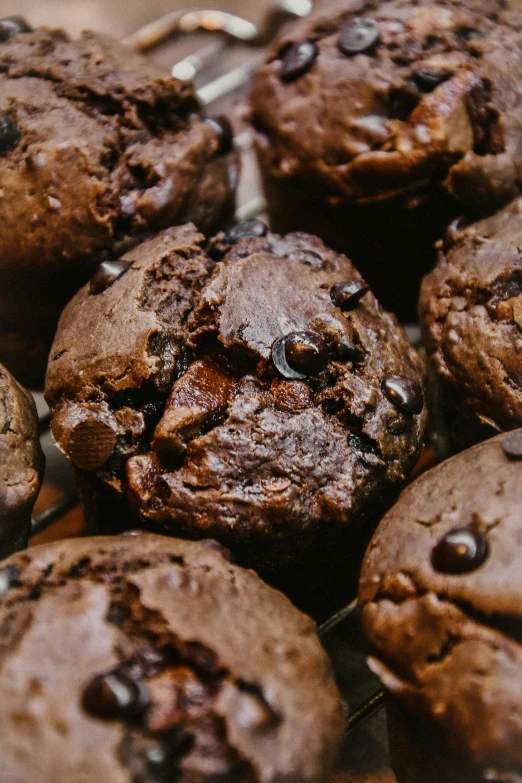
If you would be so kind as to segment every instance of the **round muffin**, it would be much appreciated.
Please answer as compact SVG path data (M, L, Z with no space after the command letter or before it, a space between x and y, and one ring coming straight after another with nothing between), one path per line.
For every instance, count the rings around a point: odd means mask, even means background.
M252 94L252 120L267 194L272 227L276 231L308 229L350 256L384 304L402 317L413 318L420 279L434 261L433 244L453 217L460 214L480 215L492 213L520 194L519 170L522 160L522 34L514 14L492 12L502 3L477 0L476 12L459 3L395 2L377 3L372 0L347 0L298 26L278 44L256 74Z
M450 430L457 445L473 443L496 432L509 430L522 425L522 199L518 198L494 216L468 226L461 219L452 224L440 246L437 267L423 280L419 308L427 352L441 387L441 400L447 416Z
M214 231L232 216L238 159L230 150L230 138L225 125L204 123L192 84L171 78L135 52L104 36L86 31L79 40L70 40L62 30L38 29L34 31L18 22L8 29L0 22L0 218L4 227L0 239L0 358L17 377L31 383L42 385L47 357L61 309L91 274L101 260L119 256L124 248L143 239L148 233L192 219L205 233Z
M298 601L301 588L318 600L320 583L331 584L335 574L354 583L371 528L370 510L390 503L419 455L427 416L423 394L424 365L393 317L384 312L348 259L328 249L319 239L302 233L283 237L268 233L264 223L254 220L237 226L207 243L192 225L170 229L138 247L112 265L102 265L90 284L81 289L64 311L52 349L46 381L46 398L53 412L52 430L57 443L76 467L89 522L105 533L140 525L189 538L215 537L231 548L238 562L258 570L265 580L289 592ZM341 602L346 596L339 586L329 591Z
M44 457L40 446L38 418L34 401L30 394L0 364L0 560L26 546L31 528L31 513L39 491L44 468Z
M4 653L0 665L2 777L5 783L55 783L174 783L210 782L265 783L326 780L344 732L342 709L331 666L310 619L296 610L284 596L265 585L255 574L230 564L216 548L147 534L132 536L72 540L36 547L7 560L0 571L0 638Z
M360 585L362 616L371 656L368 662L387 690L391 701L390 741L395 772L400 783L478 783L487 780L514 782L522 780L522 600L519 581L522 562L522 523L519 510L522 499L522 430L518 429L481 443L429 471L407 488L379 526L365 558Z

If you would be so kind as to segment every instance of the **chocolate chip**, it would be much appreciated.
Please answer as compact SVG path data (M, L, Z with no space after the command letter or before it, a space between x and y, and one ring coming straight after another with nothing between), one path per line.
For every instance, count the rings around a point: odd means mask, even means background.
M0 19L0 42L4 42L16 35L20 34L33 32L33 30L24 18L20 16L12 16Z
M205 122L214 132L217 136L219 145L218 148L219 153L226 154L232 151L234 134L231 123L226 116L221 115L214 117L208 117Z
M13 586L19 582L19 571L14 565L10 565L0 569L0 597L5 596Z
M443 238L443 248L444 252L448 252L457 242L465 229L470 223L469 219L463 216L461 216L454 219L446 229Z
M16 147L21 137L21 132L17 125L14 122L4 115L0 115L0 155L3 155Z
M74 465L83 470L96 470L103 466L112 454L116 444L117 436L115 431L105 420L92 417L78 423L71 432L67 445L67 453Z
M275 342L272 348L272 362L281 376L289 380L300 380L319 373L327 366L329 358L329 348L327 342L318 333L311 331L304 331L289 334Z
M252 219L235 226L226 232L224 240L226 244L235 244L245 238L262 238L267 234L268 228L265 223L258 219Z
M90 282L90 294L95 295L102 293L131 268L133 262L119 260L102 262L93 276Z
M353 281L340 282L333 285L330 291L331 299L335 306L339 307L344 312L349 311L354 309L365 294L369 291L369 287L362 281L358 280L351 280Z
M384 378L381 383L382 390L388 399L399 408L409 413L418 414L423 410L424 404L424 397L423 392L420 386L417 382L403 376L389 375Z
M314 251L306 249L292 250L287 256L291 260L298 261L304 265L319 269L324 267L324 262L322 256Z
M335 343L332 348L332 356L339 361L350 361L354 363L360 363L365 360L366 352L362 346L352 343L346 339L340 341Z
M114 671L109 673L95 676L83 691L82 705L86 712L95 717L106 720L132 720L142 714L148 705L148 700L144 685L129 677L121 671Z
M345 55L350 56L368 51L376 44L380 36L379 26L375 20L368 18L356 18L345 23L341 30L338 42L338 48Z
M480 532L470 528L457 528L448 532L434 548L432 554L432 564L435 570L441 573L452 574L458 574L470 572L477 569L484 561L488 555L489 549L487 540Z
M449 79L451 74L447 72L441 72L433 71L427 68L420 68L413 71L413 78L418 88L424 92L430 92L445 81Z
M313 42L307 41L297 42L285 49L282 58L282 65L280 73L280 77L283 81L288 82L295 80L310 70L318 56L318 48Z
M507 457L511 460L518 460L522 459L522 428L511 432L504 437L501 444L502 449Z

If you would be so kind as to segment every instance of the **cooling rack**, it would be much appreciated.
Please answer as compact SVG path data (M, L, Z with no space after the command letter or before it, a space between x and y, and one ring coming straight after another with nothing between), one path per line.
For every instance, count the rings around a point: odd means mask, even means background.
M148 54L163 65L168 65L176 78L194 79L199 97L210 115L225 113L232 117L235 133L235 146L242 156L243 172L238 194L237 223L263 215L266 206L262 194L252 146L252 136L244 120L244 102L250 78L258 63L263 59L266 45L278 34L283 26L300 17L305 17L311 10L311 0L281 0L255 21L226 12L213 10L179 10L171 12L146 25L123 40L126 44ZM376 716L383 706L384 696L364 664L364 647L357 614L357 604L355 600L323 623L318 630L333 659L337 674L336 659L341 655L351 657L350 673L344 675L345 679L364 681L364 685L354 691L365 695L355 700L351 689L347 736L352 742L352 736L368 719ZM69 512L79 506L67 462L54 445L49 432L50 416L40 395L36 395L40 416L40 431L49 466L45 479L58 489L46 497L58 496L52 501L38 511L33 518L33 537L52 533L54 526L59 530ZM342 781L393 781L388 769L369 770L352 775L349 771L334 780ZM354 646L344 644L336 635L341 629L344 637L355 638ZM385 745L383 717L379 715L380 723L378 729L381 745ZM372 754L371 740L366 757L375 758L379 753ZM371 731L364 739L367 744ZM250 2L242 5L248 10ZM349 758L345 766L349 770Z

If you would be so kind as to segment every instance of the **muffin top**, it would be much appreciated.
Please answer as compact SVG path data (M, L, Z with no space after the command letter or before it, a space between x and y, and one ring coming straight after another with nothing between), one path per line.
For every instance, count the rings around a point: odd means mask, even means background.
M522 199L517 199L494 216L468 226L460 219L451 225L440 248L437 266L423 281L420 299L420 313L428 354L450 400L479 421L500 430L509 430L522 424L522 372L520 360L522 349Z
M335 759L343 729L342 711L329 660L316 635L314 623L251 572L230 564L218 549L148 534L64 541L35 548L6 560L0 571L0 640L2 651L0 669L3 780L48 783L58 780L73 783L150 783L170 781L322 781Z
M34 402L30 394L0 365L0 557L4 557L16 549L27 533L27 526L33 506L39 491L44 465L44 459L39 440L38 419Z
M488 779L517 780L522 772L522 651L521 645L522 609L520 574L522 562L522 525L520 515L522 496L522 430L516 430L477 445L429 471L407 488L394 508L384 517L368 550L362 571L360 592L363 620L371 652L370 665L399 704L425 721L466 761L478 765Z
M348 523L369 500L402 481L418 455L426 419L423 396L423 363L392 316L383 311L347 258L326 248L320 240L306 234L272 235L260 221L250 221L219 236L208 245L191 225L169 230L129 253L114 266L103 264L89 285L80 290L63 313L51 353L46 382L46 397L54 413L52 429L58 443L79 470L92 471L125 496L141 519L189 534L247 539L253 536L288 536L295 530Z
M199 104L191 83L172 78L134 51L103 35L86 32L77 40L71 40L64 31L42 28L32 31L21 23L8 30L0 24L0 187L3 193L0 216L4 229L0 238L1 274L19 274L20 269L50 269L49 296L56 290L56 272L62 269L64 287L84 268L84 281L96 264L92 257L100 252L113 253L132 238L192 218L206 231L221 219L234 187L235 157L221 155L219 135L199 118ZM27 287L31 288L32 277L26 274ZM38 275L38 289L46 285Z
M500 13L501 3L477 0L474 11L459 3L389 2L378 4L371 0L348 0L298 26L277 46L255 77L252 98L253 123L257 131L257 140L275 176L303 178L333 203L348 202L368 203L400 197L413 207L423 192L440 185L471 212L491 212L520 193L517 169L522 156L522 53L518 14L509 8Z

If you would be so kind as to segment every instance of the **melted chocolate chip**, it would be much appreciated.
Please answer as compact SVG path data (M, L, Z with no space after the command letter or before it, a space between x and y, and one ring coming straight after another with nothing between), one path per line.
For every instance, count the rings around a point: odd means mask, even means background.
M14 122L4 115L0 115L0 155L3 155L16 147L21 137L21 132L17 125Z
M522 428L511 432L504 437L501 444L502 449L507 457L511 460L518 460L522 459Z
M33 32L33 30L24 18L20 16L12 16L0 19L0 42L4 42L16 35L20 34Z
M102 293L121 277L132 266L132 262L121 260L102 262L93 276L90 282L90 294L95 295Z
M423 392L420 386L417 382L402 376L390 375L385 377L381 383L382 390L388 399L399 408L409 413L420 414L424 406L424 397Z
M272 350L272 360L279 373L286 379L296 380L319 374L328 365L329 355L329 346L322 336L312 331L304 331L289 334L274 343Z
M334 344L332 350L333 357L339 361L350 361L354 363L360 363L364 360L366 353L363 347L352 343L345 339Z
M345 23L341 30L338 42L338 48L344 55L351 56L368 51L378 42L380 35L379 26L375 20L368 18L356 18Z
M0 597L5 596L13 586L19 582L19 573L17 567L10 565L0 569Z
M84 690L82 701L83 707L88 714L104 720L124 720L135 719L146 709L148 702L144 685L132 679L122 672L117 670L106 674L95 676Z
M333 285L330 292L331 299L335 306L339 307L344 312L349 311L354 309L365 294L369 291L369 287L362 281L358 280L351 280L353 281L340 282Z
M218 150L220 154L227 154L232 150L233 144L234 133L230 122L226 116L219 116L206 118L205 122L214 132L217 136L219 145Z
M450 74L446 72L439 72L430 70L426 68L418 68L413 73L413 78L418 88L424 92L430 92L445 81L449 79Z
M465 228L469 225L470 221L465 216L461 216L454 219L446 229L443 238L443 250L447 252L456 244Z
M233 245L245 238L261 238L267 235L268 229L265 223L258 219L252 219L235 226L226 232L224 239L225 243Z
M477 569L485 560L489 551L488 543L486 539L480 532L470 528L457 528L448 532L434 548L432 554L432 564L435 570L441 573L452 574L458 574L470 572Z
M283 81L288 82L295 80L310 70L318 56L318 48L313 42L307 41L297 42L285 49L282 58L282 65L280 73L280 77Z

